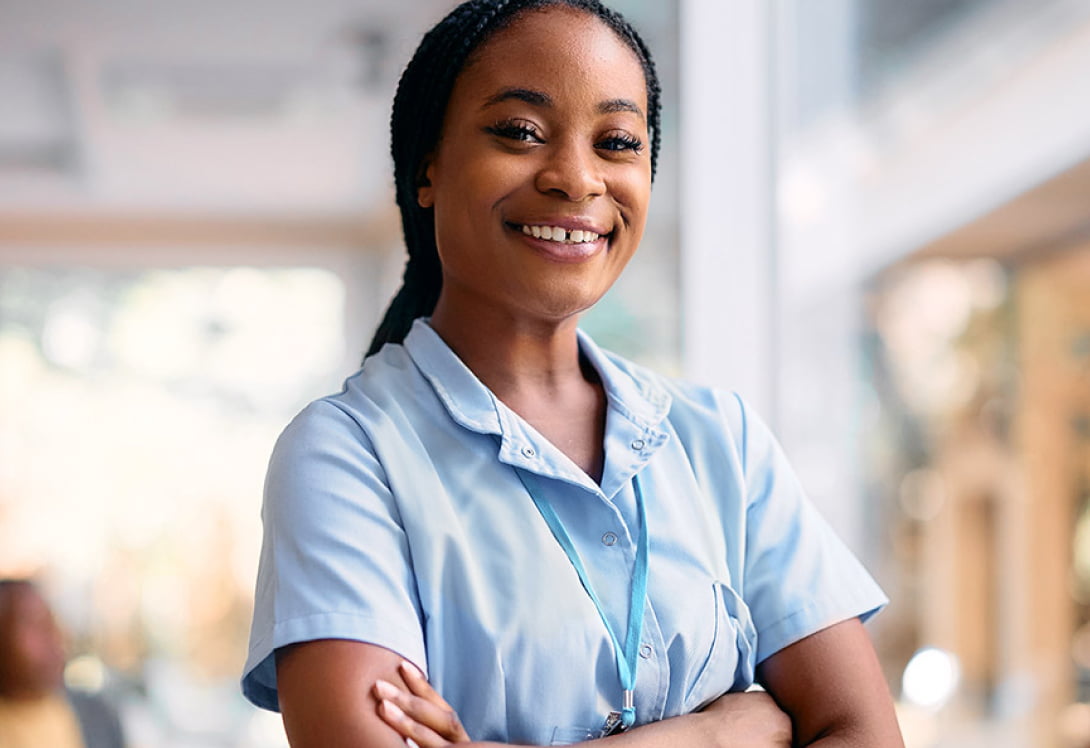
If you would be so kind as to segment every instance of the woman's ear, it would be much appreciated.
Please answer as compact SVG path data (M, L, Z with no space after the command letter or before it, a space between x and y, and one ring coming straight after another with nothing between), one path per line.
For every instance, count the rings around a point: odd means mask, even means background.
M430 155L424 158L418 173L417 188L417 201L419 206L423 208L432 208L434 205L434 189L432 185L432 180L434 164L432 155Z

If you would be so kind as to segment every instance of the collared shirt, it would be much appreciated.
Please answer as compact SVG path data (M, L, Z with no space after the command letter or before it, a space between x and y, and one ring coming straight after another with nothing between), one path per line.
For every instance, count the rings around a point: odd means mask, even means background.
M601 350L581 332L580 349L601 377L607 398L604 472L599 485L485 387L425 322L418 319L402 345L387 345L346 382L343 392L312 403L288 426L276 445L268 473L263 511L264 538L243 691L257 706L278 709L273 650L290 643L323 638L351 639L382 645L416 664L459 714L472 739L545 745L571 743L596 735L623 700L612 642L598 611L515 471L530 471L572 539L612 627L624 641L638 533L650 531L648 595L635 692L638 725L693 711L729 690L742 690L753 683L755 664L793 642L843 619L869 616L887 602L881 590L808 502L774 437L738 396L669 380ZM631 479L638 474L645 499L647 528L640 527Z

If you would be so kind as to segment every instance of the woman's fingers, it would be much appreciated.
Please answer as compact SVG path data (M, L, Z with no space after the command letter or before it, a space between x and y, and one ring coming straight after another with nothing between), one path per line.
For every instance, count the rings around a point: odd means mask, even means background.
M380 699L378 711L379 716L405 739L407 746L415 746L419 748L440 748L451 745L450 741L406 714L393 700Z
M454 712L453 708L438 694L419 670L409 662L403 660L400 664L399 669L405 682L413 694L426 700L441 708Z
M421 748L460 742L471 742L455 710L437 694L420 674L403 667L403 675L411 691L407 692L384 680L377 680L374 691L380 702L380 716L405 737L414 739Z
M427 723L434 729L445 736L453 742L470 742L470 738L463 727L455 710L438 693L418 669L407 661L402 661L400 665L401 674L410 691L414 695L427 701L438 709L442 719L447 719L446 724Z

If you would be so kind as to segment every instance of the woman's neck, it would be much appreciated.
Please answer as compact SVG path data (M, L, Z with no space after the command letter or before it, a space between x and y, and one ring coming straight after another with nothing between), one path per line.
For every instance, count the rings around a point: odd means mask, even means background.
M439 304L430 324L466 365L504 404L530 424L596 482L600 482L604 465L604 436L606 417L606 395L597 373L580 355L575 316L558 323L520 321L485 315L476 318L465 314L451 315Z
M474 374L502 400L536 397L550 400L561 397L572 387L587 386L588 374L580 363L577 332L577 318L573 317L558 321L517 319L492 315L477 315L453 314L439 304L431 319L431 326Z

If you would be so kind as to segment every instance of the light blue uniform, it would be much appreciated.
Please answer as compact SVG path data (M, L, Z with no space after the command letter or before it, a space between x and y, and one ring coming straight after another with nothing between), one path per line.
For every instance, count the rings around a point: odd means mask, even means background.
M871 615L887 601L879 587L812 508L772 435L737 396L668 380L601 350L581 333L580 349L599 373L608 398L603 478L599 486L480 383L423 319L417 321L403 345L387 345L347 382L342 393L312 403L288 426L274 450L266 484L263 546L243 691L257 706L278 709L273 649L306 639L337 638L369 642L391 649L419 666L460 715L472 739L545 745L570 743L595 735L623 700L613 647L602 618L514 469L529 471L571 536L610 622L624 641L639 524L632 479L638 472L645 499L650 541L648 593L635 694L638 725L692 711L723 693L752 685L755 665L787 645L838 621Z

